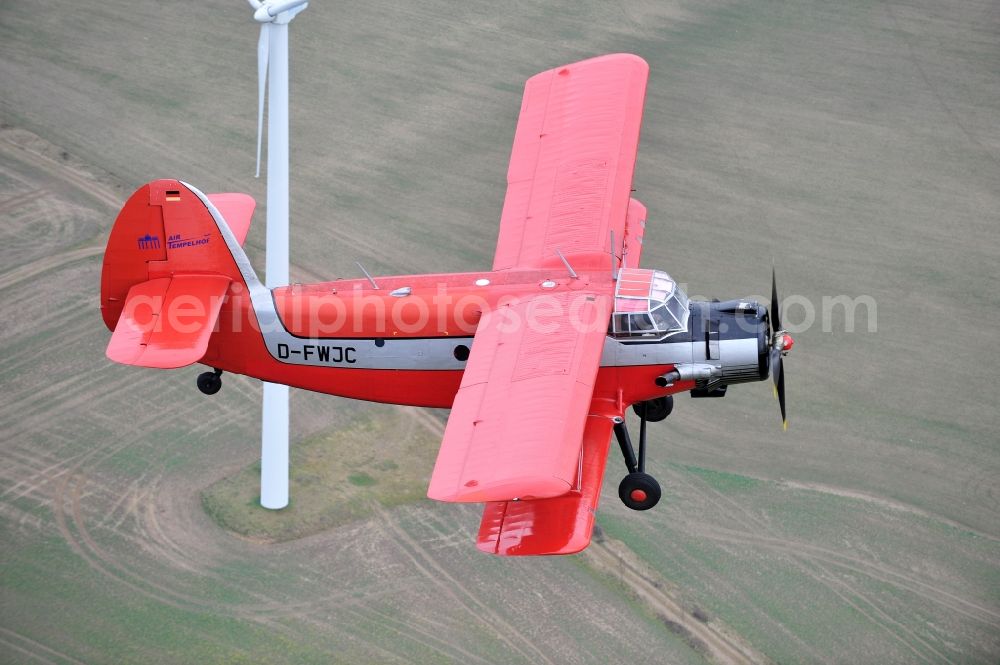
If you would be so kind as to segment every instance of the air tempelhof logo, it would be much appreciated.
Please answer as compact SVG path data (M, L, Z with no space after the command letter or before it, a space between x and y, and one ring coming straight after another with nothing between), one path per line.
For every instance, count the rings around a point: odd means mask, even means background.
M177 249L204 245L208 243L210 239L209 233L207 233L200 237L193 237L185 238L180 235L182 234L173 234L168 236L167 243L169 249Z
M138 238L137 241L138 250L160 249L160 240L158 236L151 235L147 233L146 235Z

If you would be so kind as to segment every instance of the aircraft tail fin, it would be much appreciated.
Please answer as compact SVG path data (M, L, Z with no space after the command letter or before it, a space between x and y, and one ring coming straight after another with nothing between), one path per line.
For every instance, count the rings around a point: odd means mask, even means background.
M223 302L232 289L240 287L247 293L243 270L253 272L241 246L246 236L256 202L246 194L205 194L177 180L157 180L140 187L123 206L111 231L104 258L101 285L101 309L105 324L113 333L106 355L112 360L126 364L163 368L182 367L196 362L204 356Z

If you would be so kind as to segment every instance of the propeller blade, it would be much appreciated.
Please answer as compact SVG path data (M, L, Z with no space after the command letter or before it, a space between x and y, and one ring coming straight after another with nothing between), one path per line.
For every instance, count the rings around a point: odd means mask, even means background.
M271 23L262 23L258 45L258 126L256 172L255 177L259 177L262 145L263 124L266 84L269 61L269 52Z
M780 315L780 308L776 285L776 277L774 267L772 267L772 290L771 299L770 318L772 325L772 332L776 332L782 330Z
M775 398L777 395L779 377L782 372L782 351L775 346L772 346L770 353L770 364L775 393Z
M786 412L785 395L785 390L784 373L780 371L781 369L781 363L779 359L777 375L777 393L783 425L783 430L787 430L788 424Z

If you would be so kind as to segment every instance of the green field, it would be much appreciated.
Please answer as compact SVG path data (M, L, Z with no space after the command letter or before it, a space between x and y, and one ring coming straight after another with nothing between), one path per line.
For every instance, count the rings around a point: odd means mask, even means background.
M157 177L180 177L206 191L247 191L260 201L247 251L262 269L264 186L253 178L256 123L256 30L245 2L39 1L0 4L0 445L0 663L49 663L471 663L996 663L1000 658L1000 443L993 349L1000 322L1000 12L992 1L564 3L405 2L377 6L316 0L292 26L292 274L295 281L357 276L356 260L377 275L486 269L491 261L523 81L537 71L603 52L634 51L652 65L635 186L650 213L642 265L668 270L695 296L766 296L772 259L798 344L786 363L791 427L784 433L768 385L736 386L723 401L679 398L671 418L651 428L649 469L664 485L664 499L653 512L634 514L617 502L616 487L625 467L615 452L609 462L596 543L582 556L523 560L494 559L474 549L479 509L422 499L446 413L365 404L293 390L292 506L277 515L256 507L260 388L257 381L227 374L222 392L209 399L195 390L196 368L164 372L113 365L103 357L108 336L98 313L100 253L118 207L135 187ZM824 317L824 297L875 302L852 322L838 308Z
M353 420L334 429L309 437L297 443L290 461L290 492L295 500L280 511L263 510L260 505L260 464L256 463L206 488L201 495L204 508L221 527L251 539L267 543L292 540L370 517L378 511L423 500L426 494L427 470L433 466L443 427L431 416L416 418L417 411L409 408L386 406L349 412Z

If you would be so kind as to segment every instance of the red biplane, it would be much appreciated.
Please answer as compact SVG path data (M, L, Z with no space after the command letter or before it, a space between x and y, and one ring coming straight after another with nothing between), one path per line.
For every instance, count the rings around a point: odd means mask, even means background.
M780 327L773 278L771 312L753 300L692 302L666 273L638 268L647 210L630 195L649 66L638 56L617 53L541 72L527 81L514 141L493 269L476 273L409 275L295 285L269 290L261 284L242 248L256 203L244 194L207 194L177 180L158 180L143 186L128 199L113 226L103 264L101 307L105 323L113 332L106 355L115 362L146 367L175 368L199 362L214 369L199 376L198 387L209 395L219 390L223 370L354 399L452 409L427 494L440 501L485 503L477 546L500 555L564 554L581 551L590 541L612 432L618 439L628 471L618 491L625 505L640 511L657 503L661 488L644 470L646 423L667 417L675 392L707 397L723 396L729 385L766 379L773 371L784 421L784 385L779 363L793 341ZM634 450L623 417L631 405L640 418L639 447Z

